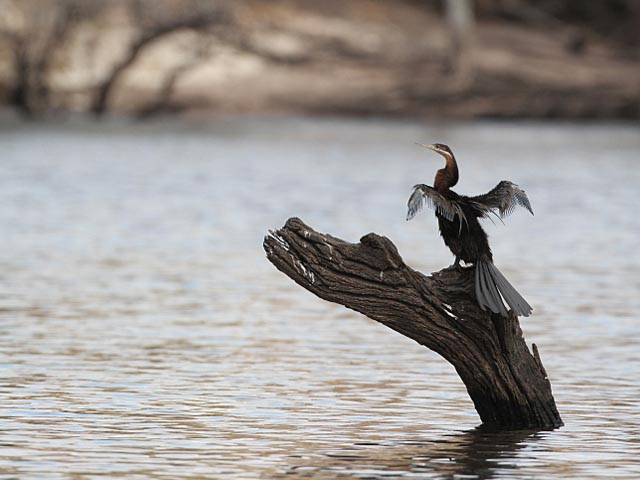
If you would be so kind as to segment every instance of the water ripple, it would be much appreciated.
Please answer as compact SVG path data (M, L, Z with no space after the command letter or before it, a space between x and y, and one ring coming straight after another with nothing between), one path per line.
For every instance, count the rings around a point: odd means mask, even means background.
M637 254L640 216L613 216L635 204L640 185L639 140L635 128L620 126L563 126L479 124L443 127L375 122L282 121L213 122L208 132L161 123L146 127L103 123L100 127L30 124L0 135L3 146L0 255L0 419L0 475L4 478L338 478L504 479L513 478L640 478L640 354L636 316L640 308L640 258ZM352 240L374 230L392 237L408 263L428 273L452 262L429 214L404 223L404 206L411 184L430 181L439 161L412 147L414 141L429 138L454 144L461 161L461 193L482 192L504 177L526 186L537 216L514 215L505 226L489 226L496 263L535 306L535 315L522 322L528 341L538 343L566 426L558 431L493 433L477 429L478 416L453 368L433 353L355 313L312 297L271 268L259 246L266 229L281 225L288 215L298 215L318 228ZM521 150L516 162L509 153L514 145Z

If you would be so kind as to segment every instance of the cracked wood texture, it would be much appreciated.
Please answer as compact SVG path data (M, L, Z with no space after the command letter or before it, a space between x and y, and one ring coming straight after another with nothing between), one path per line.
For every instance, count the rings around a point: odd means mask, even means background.
M301 286L323 299L340 304L359 312L414 340L439 354L454 366L465 386L484 425L500 429L522 429L526 428L549 429L563 425L555 404L548 378L535 343L531 354L525 342L517 317L504 318L481 310L476 302L473 285L473 267L458 270L449 268L427 276L407 266L390 240L372 233L365 235L357 245L317 232L297 218L290 218L282 229L270 232L263 245L270 263Z

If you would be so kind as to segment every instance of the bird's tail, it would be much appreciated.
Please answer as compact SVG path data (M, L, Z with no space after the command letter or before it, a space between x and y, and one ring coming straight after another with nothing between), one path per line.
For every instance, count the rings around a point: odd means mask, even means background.
M507 280L504 276L492 262L487 260L480 260L476 262L475 281L475 287L477 299L479 304L483 310L488 309L494 313L498 313L506 317L508 314L502 299L506 302L514 313L518 316L528 317L532 311L532 307L525 300Z

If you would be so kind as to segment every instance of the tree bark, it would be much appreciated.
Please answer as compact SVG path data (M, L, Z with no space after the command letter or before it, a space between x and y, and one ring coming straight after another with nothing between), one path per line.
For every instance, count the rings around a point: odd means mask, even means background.
M454 366L465 385L483 424L499 429L556 428L563 425L555 404L548 378L535 344L531 355L522 335L517 316L506 318L481 310L475 299L473 280L474 267L459 269L451 268L426 276L406 265L392 242L387 238L371 233L361 238L360 243L354 244L315 231L297 218L290 218L282 229L270 232L265 238L263 246L271 263L301 286L323 299L340 304L363 314L416 341L439 354Z
M448 0L444 3L449 34L449 41L450 45L446 68L452 74L459 80L460 87L468 87L472 79L472 57L471 53L474 31L474 6L472 0Z

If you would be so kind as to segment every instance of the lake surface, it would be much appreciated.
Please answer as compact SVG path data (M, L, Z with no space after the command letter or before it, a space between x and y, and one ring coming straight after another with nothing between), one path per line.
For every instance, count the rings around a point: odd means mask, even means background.
M204 124L186 122L25 124L5 120L0 126L0 477L4 479L177 478L537 479L640 478L640 130L637 125L508 124L504 123L428 124L405 122L287 119L219 120ZM266 260L261 245L266 230L282 226L289 216L298 216L314 228L354 242L371 230L393 239L407 264L428 273L449 265L453 259L439 237L432 212L423 212L411 222L404 222L406 200L414 183L430 183L443 162L435 153L415 146L414 141L450 143L461 166L459 193L478 194L507 178L527 190L536 216L519 209L502 225L487 225L496 263L534 308L534 314L521 322L528 343L537 342L566 426L556 431L491 434L474 429L480 421L454 369L434 353L352 311L321 301L275 270Z

